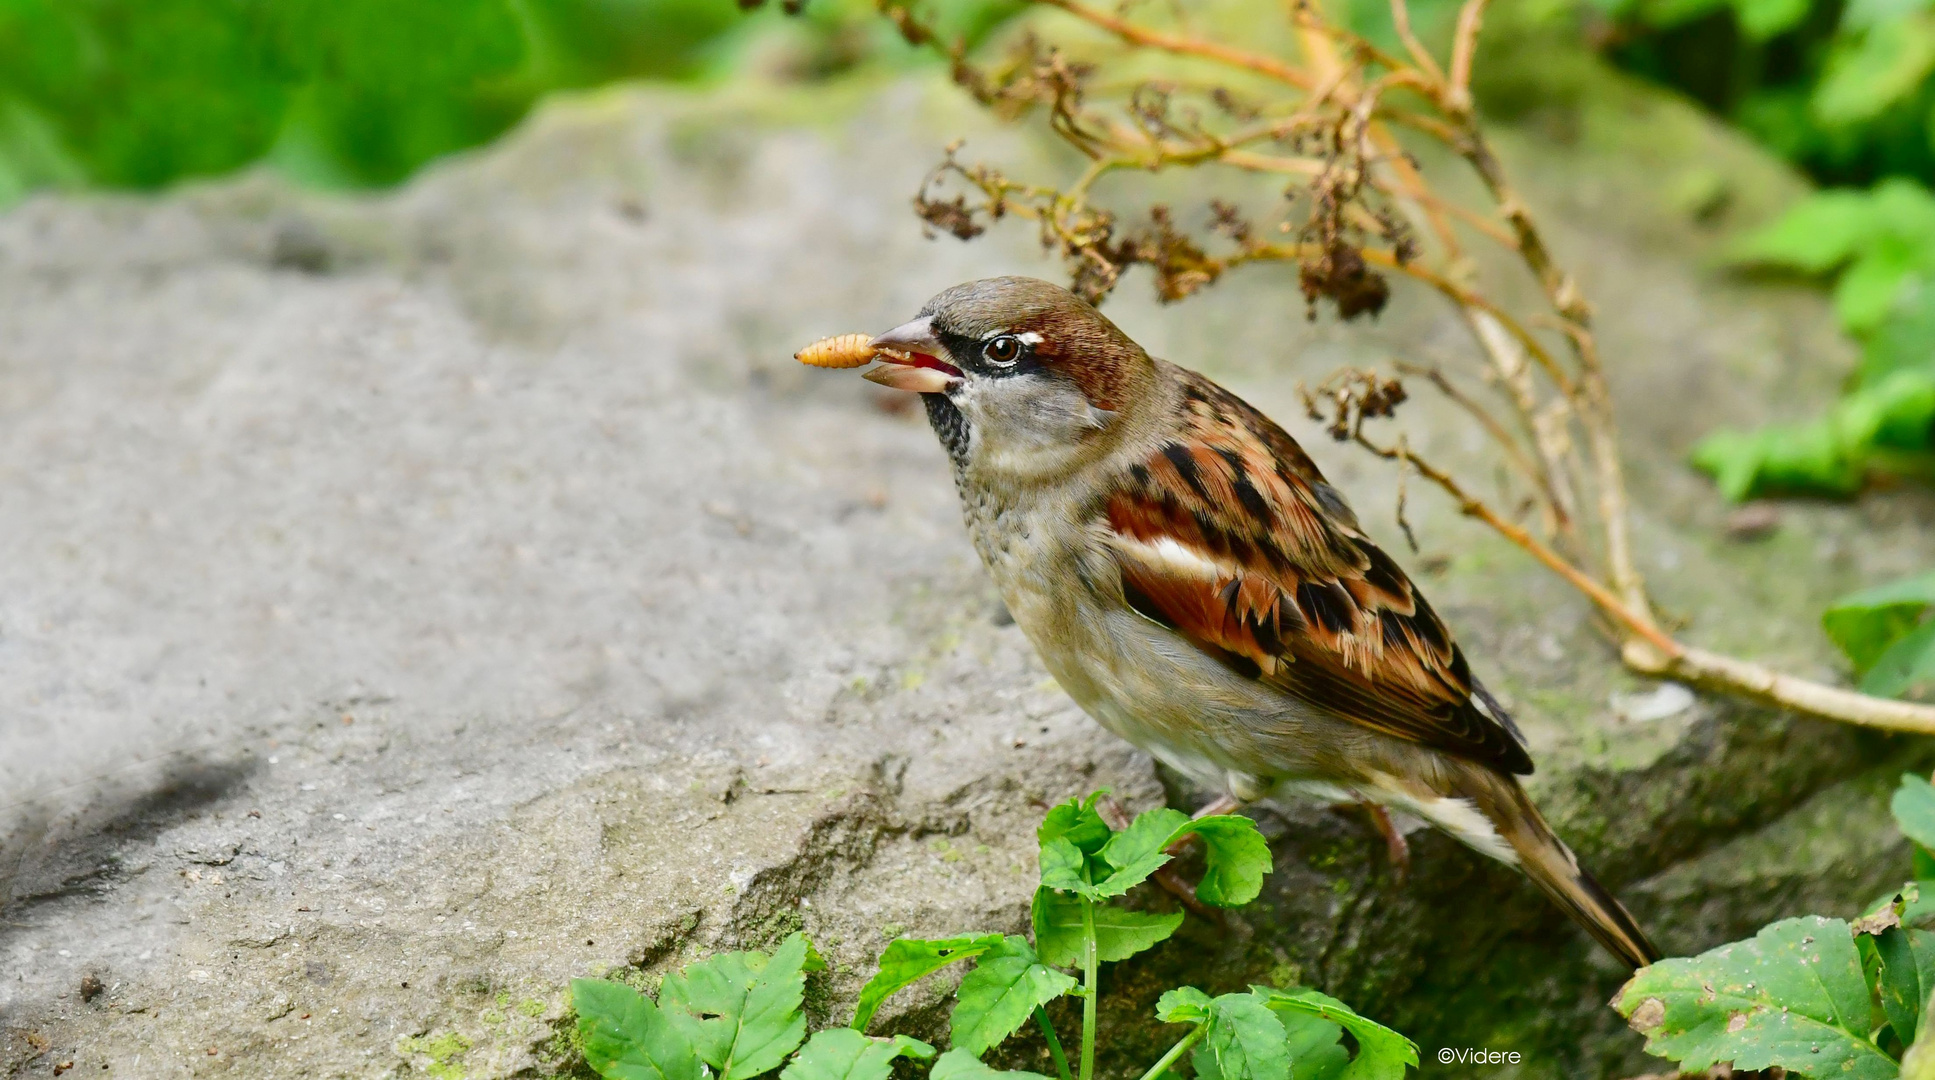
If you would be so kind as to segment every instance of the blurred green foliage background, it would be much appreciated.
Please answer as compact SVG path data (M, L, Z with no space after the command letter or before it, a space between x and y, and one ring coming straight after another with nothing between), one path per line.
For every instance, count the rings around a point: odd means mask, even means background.
M716 0L0 0L0 208L42 187L156 189L185 178L218 175L262 160L307 186L341 188L392 185L439 156L485 143L514 125L544 92L633 78L708 83L738 77L796 80L933 62L901 42L870 0L811 0L793 17L776 1L749 12ZM1734 251L1741 266L1810 277L1832 288L1843 326L1865 351L1846 398L1804 425L1713 435L1693 455L1731 499L1784 491L1852 495L1878 474L1935 473L1935 126L1935 0L1494 0L1490 21L1566 35L1582 46L1567 63L1593 63L1589 53L1689 96L1830 188ZM919 5L948 35L979 39L1023 8L1019 0L927 0ZM1392 41L1388 0L1329 0L1367 36ZM1411 0L1414 21L1441 38L1457 0Z
M885 63L914 61L866 2L818 0L794 20L775 7L746 14L730 0L0 0L0 206L42 186L98 185L152 190L183 178L224 173L263 158L305 184L334 187L392 184L438 156L486 142L517 122L543 92L628 78L706 81L754 62L762 47L798 66L780 75L811 79L873 57ZM978 34L1014 8L997 0L970 0L952 21L957 30Z

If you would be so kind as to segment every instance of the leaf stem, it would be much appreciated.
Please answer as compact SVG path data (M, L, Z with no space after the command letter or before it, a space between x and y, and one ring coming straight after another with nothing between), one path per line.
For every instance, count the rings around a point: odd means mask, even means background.
M1080 898L1083 921L1084 946L1083 961L1084 988L1082 1042L1081 1047L1080 1080L1092 1080L1094 1069L1095 1039L1097 1023L1098 970L1097 943L1093 902L1085 898Z
M1141 1080L1155 1080L1202 1036L1207 1029L1208 1021L1198 1023L1191 1031L1170 1048L1168 1052L1139 1079Z
M1037 1006L1034 1011L1034 1016L1044 1035L1050 1054L1061 1080L1073 1080L1070 1068L1063 1049L1052 1023L1043 1006Z

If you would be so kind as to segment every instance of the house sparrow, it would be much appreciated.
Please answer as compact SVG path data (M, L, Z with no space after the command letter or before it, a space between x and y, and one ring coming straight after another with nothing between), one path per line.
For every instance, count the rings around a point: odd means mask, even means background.
M932 298L916 318L872 340L882 364L865 375L880 385L918 393L951 461L971 538L1013 616L1062 687L1101 725L1236 803L1291 793L1398 808L1432 823L1483 854L1520 868L1603 946L1637 968L1660 955L1634 920L1553 833L1516 780L1534 769L1515 722L1473 676L1459 647L1412 581L1360 528L1350 508L1295 440L1260 412L1202 375L1151 357L1091 305L1047 281L1008 276L958 285Z

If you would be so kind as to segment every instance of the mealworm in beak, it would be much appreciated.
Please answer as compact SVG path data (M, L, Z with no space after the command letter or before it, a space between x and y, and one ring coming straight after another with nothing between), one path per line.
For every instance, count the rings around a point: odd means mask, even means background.
M821 368L844 369L862 366L874 360L878 351L870 344L871 336L863 333L851 333L824 338L814 342L794 354L796 360L804 364Z

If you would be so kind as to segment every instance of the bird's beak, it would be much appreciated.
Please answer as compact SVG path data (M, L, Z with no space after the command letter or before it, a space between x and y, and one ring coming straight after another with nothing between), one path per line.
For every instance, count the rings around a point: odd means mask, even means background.
M895 389L919 393L944 393L960 382L960 369L940 359L947 351L934 336L930 317L922 317L901 325L873 339L871 343L880 352L877 358L883 362L863 375L867 380Z

